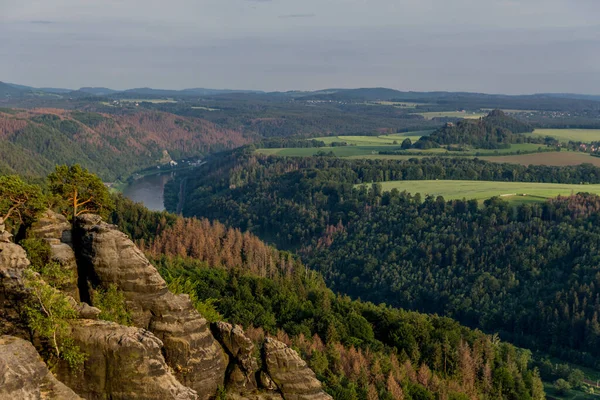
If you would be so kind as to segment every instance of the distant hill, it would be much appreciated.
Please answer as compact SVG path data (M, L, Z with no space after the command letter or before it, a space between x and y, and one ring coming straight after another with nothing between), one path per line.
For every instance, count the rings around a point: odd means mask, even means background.
M485 117L477 120L462 120L455 124L449 123L437 130L427 137L422 137L415 145L415 147L422 148L427 148L434 147L433 142L437 145L468 145L480 148L486 148L490 149L502 147L510 144L524 141L523 133L533 132L533 127L528 124L511 117L499 110L494 110Z
M542 95L550 97L562 98L571 99L590 100L595 101L600 101L600 95L588 95L569 93L549 93L545 94L542 94Z
M386 100L390 100L396 97L401 96L403 92L397 90L384 88L361 88L357 89L328 89L310 93L302 97L305 99L320 100L351 101L361 100L365 101Z
M126 177L133 172L159 165L166 151L174 159L178 159L205 155L212 152L233 148L251 142L250 138L236 130L222 128L203 119L177 116L173 114L155 111L142 111L121 115L52 109L16 110L0 109L0 172L37 176L46 174L57 164L79 163L85 167L96 172L105 180L110 181L122 176Z
M108 95L116 93L120 92L119 91L103 87L83 87L79 89L79 92L89 93L89 94L102 96L104 95Z
M240 93L263 93L256 91L232 90L222 89L217 89L195 88L179 90L144 88L133 88L135 89L130 89L120 92L111 94L128 95L134 95L154 97L175 97L198 96L207 96L223 94Z
M29 90L17 87L14 86L3 82L0 82L0 98L11 97L19 97L23 96L28 93L29 93Z

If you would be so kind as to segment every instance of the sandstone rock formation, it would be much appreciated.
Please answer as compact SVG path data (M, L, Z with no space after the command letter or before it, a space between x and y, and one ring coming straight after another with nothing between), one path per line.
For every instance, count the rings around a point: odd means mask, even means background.
M66 217L53 211L48 208L28 230L28 235L35 238L57 240L69 244L71 240L70 236L71 226Z
M256 374L259 368L256 358L254 356L254 344L244 333L242 327L223 322L218 322L213 325L213 331L216 338L226 350L231 358L228 380L228 385L238 390L252 390L257 388Z
M24 286L23 275L25 270L30 264L25 251L23 248L15 244L7 242L0 242L0 334L6 334L26 338L27 334L26 324L21 315L21 308L25 302L27 297L27 292Z
M166 399L179 400L198 399L197 393L184 386L176 379L167 366L161 352L163 343L151 333L143 329L122 326L114 323L103 321L80 320L73 323L71 327L71 336L76 344L88 356L81 373L73 373L66 363L60 365L58 372L59 379L87 400L102 399L161 400Z
M68 221L58 214L47 212L40 222L28 231L28 236L46 240L51 246L52 258L79 278L78 284L58 288L67 294L81 319L70 321L70 337L87 357L81 372L72 371L64 361L60 361L56 370L58 381L50 374L31 345L26 343L29 349L21 351L24 342L19 339L0 339L0 397L43 399L79 399L75 393L87 399L209 399L216 395L218 387L224 385L227 389L226 398L240 400L329 400L314 374L295 352L276 340L267 339L262 350L262 371L259 366L255 346L240 327L219 321L211 327L196 310L187 295L175 295L168 290L165 282L140 250L114 226L105 223L96 215L86 215L78 218L72 237ZM0 333L31 339L21 310L31 294L25 286L25 272L30 263L23 248L9 241L0 242ZM114 283L123 294L135 328L97 320L100 310L91 304L90 292L99 286L108 287ZM15 355L4 357L4 353L16 346ZM24 385L18 382L19 375L28 379ZM21 369L12 366L15 362L24 364ZM36 346L44 346L39 341L33 340Z
M77 400L82 399L52 375L43 362L32 344L19 338L8 336L0 336L0 399L61 400Z
M13 236L10 232L6 231L6 227L4 221L4 220L1 216L0 219L0 242L10 242L11 237Z
M67 283L57 287L75 299L80 300L78 288L78 276L77 265L74 252L71 246L71 225L64 216L48 209L28 231L28 236L46 240L50 246L52 255L52 261L58 262L63 268L70 273L71 279Z
M264 358L267 372L282 393L285 400L320 400L333 399L323 391L321 383L316 377L314 373L293 349L291 349L283 343L271 338L267 338L264 345Z
M197 391L200 399L207 399L216 393L218 386L223 385L228 358L225 352L211 334L207 321L195 310L188 296L182 295L177 296L168 291L166 283L144 255L125 234L117 230L115 226L104 223L97 215L87 215L79 216L73 238L79 265L80 279L84 279L93 287L100 285L107 287L113 283L123 292L128 310L132 315L134 325L149 330L163 342L166 362L173 369L176 376L183 384ZM82 293L82 299L90 297Z

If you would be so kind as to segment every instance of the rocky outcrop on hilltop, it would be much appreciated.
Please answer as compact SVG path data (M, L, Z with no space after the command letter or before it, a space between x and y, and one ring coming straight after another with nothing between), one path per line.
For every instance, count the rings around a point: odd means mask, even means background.
M15 244L8 242L0 242L0 334L11 335L26 338L28 335L26 324L22 317L22 307L26 301L27 295L24 284L24 271L29 267L30 263L23 248Z
M29 237L46 240L50 247L52 261L59 263L64 270L68 272L71 279L67 282L56 287L79 301L79 295L77 278L78 276L77 265L74 252L72 246L71 229L71 225L64 216L51 210L46 210L34 225L29 229L27 233Z
M180 383L170 371L161 352L163 343L151 333L143 329L122 326L115 323L103 321L81 320L72 324L70 336L87 357L81 373L73 373L65 362L58 370L58 378L86 399L128 399L151 400L173 399L178 400L190 400L198 398L196 392Z
M0 399L61 400L78 400L82 399L75 392L56 379L50 372L31 343L19 338L8 336L0 336Z
M0 335L12 335L0 338L0 397L43 399L130 399L171 399L178 400L215 398L219 388L226 388L227 399L252 400L325 400L331 398L322 391L321 384L297 353L278 341L269 338L258 350L240 327L219 321L211 326L197 311L187 295L175 295L168 290L166 283L144 255L127 236L95 215L78 217L73 232L64 216L48 211L27 233L27 237L45 240L50 245L52 261L58 262L75 277L68 285L47 282L63 292L67 300L78 313L78 319L69 320L69 337L86 357L81 370L72 370L65 361L60 360L54 369L57 379L48 371L31 343L22 340L31 340L40 351L45 349L44 341L31 332L24 317L23 306L32 303L32 292L26 282L34 272L29 271L30 262L24 249L10 240L10 234L0 241ZM134 327L98 320L101 310L92 305L92 292L100 287L107 288L114 285L122 293Z
M123 293L135 326L151 331L163 342L165 358L180 382L197 391L201 399L206 399L215 394L218 387L224 385L228 358L225 352L210 332L208 323L195 309L187 295L175 295L168 291L166 283L144 255L129 238L114 226L101 221L100 217L88 214L78 218L74 234L74 242L79 263L80 279L85 279L90 287L116 285Z
M264 359L266 366L266 370L269 376L277 386L286 400L321 400L332 399L332 397L325 393L322 388L321 382L316 378L315 374L293 349L283 343L271 338L267 338L264 345Z

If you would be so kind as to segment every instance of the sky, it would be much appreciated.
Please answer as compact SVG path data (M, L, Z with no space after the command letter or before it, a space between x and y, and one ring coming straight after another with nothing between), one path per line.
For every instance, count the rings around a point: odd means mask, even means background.
M120 89L143 87L178 89L195 87L264 90L312 90L330 88L384 87L409 91L462 91L515 94L550 92L600 94L600 0L0 0L0 81L43 87L78 88L84 86L99 86Z

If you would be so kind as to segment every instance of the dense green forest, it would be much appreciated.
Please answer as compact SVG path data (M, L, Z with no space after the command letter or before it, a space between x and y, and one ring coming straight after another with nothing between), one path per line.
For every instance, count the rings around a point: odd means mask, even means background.
M297 257L270 247L253 235L204 220L178 218L168 213L155 213L119 197L111 219L143 246L168 282L171 290L191 295L197 306L208 319L222 319L243 325L252 339L259 340L267 334L275 335L299 351L323 382L327 391L337 399L470 399L544 399L544 394L538 371L531 369L531 353L462 326L451 319L405 311L386 306L352 300L348 296L336 295L326 287L319 274L306 269Z
M600 200L597 196L581 195L539 204L527 204L516 208L499 199L493 199L480 206L476 200L453 201L393 191L384 193L379 185L356 185L365 182L408 179L477 179L532 182L597 183L600 178L600 169L589 165L574 167L523 167L506 164L493 164L475 160L417 159L400 162L319 158L291 159L258 156L247 151L235 151L187 177L187 200L183 214L207 217L253 232L281 247L299 251L308 266L322 272L330 288L367 300L451 316L466 324L500 334L520 345L548 350L564 358L596 366L598 354L600 302L597 245L600 235L597 222Z

